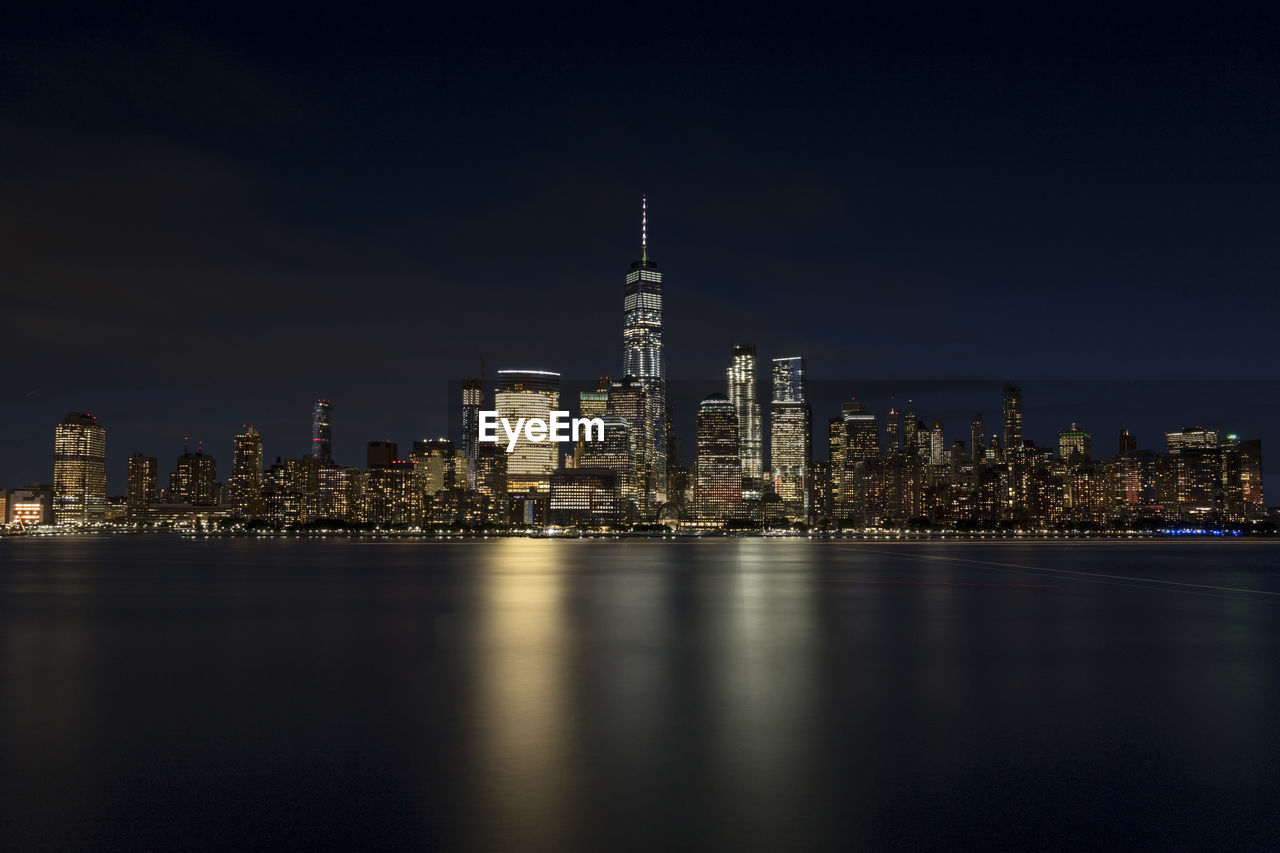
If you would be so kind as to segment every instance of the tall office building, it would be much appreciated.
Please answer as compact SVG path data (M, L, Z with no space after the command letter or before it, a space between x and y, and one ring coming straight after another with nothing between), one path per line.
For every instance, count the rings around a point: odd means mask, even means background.
M1091 458L1091 434L1079 429L1076 423L1071 423L1071 429L1059 432L1059 456L1064 461L1069 461L1078 453L1082 461L1088 462Z
M644 423L636 425L636 440L641 445L644 458L651 460L652 477L648 486L648 505L666 502L666 397L662 315L663 288L662 277L655 262L647 255L647 199L642 198L642 259L631 264L624 289L623 375L634 377L649 390L649 410Z
M175 469L169 477L169 503L200 505L212 505L217 503L216 462L215 458L199 450L193 453L188 451L178 458Z
M91 414L73 412L67 414L61 423L55 427L54 454L53 510L55 523L61 525L75 525L100 522L104 519L106 511L105 430Z
M157 484L158 478L158 462L156 457L150 457L140 453L134 453L129 457L127 470L126 513L129 520L139 520L145 518L150 505L159 501Z
M985 456L985 428L983 420L980 414L975 416L970 425L970 452L972 461L977 462L981 462Z
M590 418L603 417L608 410L609 404L609 396L612 383L608 376L599 376L593 391L579 391L578 416L584 418ZM583 464L582 459L589 443L581 435L575 444L573 452L573 464L577 466Z
M1021 393L1020 388L1007 383L1003 387L1003 400L1002 404L1003 420L1003 446L1007 454L1012 458L1020 453L1023 447L1023 423Z
M365 487L361 496L361 513L365 521L380 527L399 527L419 525L423 520L423 497L414 478L415 462L408 460L396 460L385 466L371 467L367 473Z
M580 464L585 468L606 469L614 473L614 486L625 505L639 507L639 492L637 481L637 455L635 451L632 426L627 419L613 412L608 412L600 416L604 424L603 441L585 442Z
M260 517L262 505L263 445L261 435L253 426L247 426L241 433L235 436L233 448L232 470L227 482L229 498L228 503L239 513L249 518Z
M579 391L579 416L583 418L602 417L608 409L610 389L614 386L609 376L598 377L595 389L591 391Z
M1223 476L1226 517L1233 521L1245 521L1261 518L1265 512L1262 487L1261 439L1241 440L1236 434L1227 435L1223 458Z
M349 521L359 521L362 492L362 475L358 468L331 464L322 465L317 469L316 514L317 519Z
M844 463L846 453L847 437L844 421L842 417L828 419L828 443L830 486L829 490L833 509L839 504L843 481Z
M489 442L482 442L477 446L476 479L476 490L494 502L505 504L508 490L507 477L507 457L504 448Z
M846 440L846 451L845 458L846 466L849 460L866 460L880 457L879 432L878 423L865 404L855 401L842 403L842 411Z
M733 346L731 366L727 370L727 397L734 404L737 415L739 434L739 448L744 480L744 499L758 499L761 495L761 479L763 475L763 457L761 421L761 410L757 398L757 354L754 344L741 344Z
M499 370L495 399L495 409L499 419L506 418L513 426L522 418L538 418L550 423L551 412L559 409L560 385L560 373L539 370ZM522 432L507 459L507 479L509 492L522 492L535 488L545 492L549 487L551 474L557 467L559 443L551 441L532 442Z
M913 401L909 399L907 408L904 417L904 449L910 452L914 450L917 446L917 434L918 420L913 408Z
M647 518L652 508L650 497L654 491L652 485L654 479L652 447L640 439L644 425L650 422L652 400L650 396L652 387L641 384L635 377L625 376L619 381L611 384L607 395L606 412L623 418L630 426L634 460L634 472L627 481L634 486L637 508L641 515Z
M930 444L929 456L931 464L938 465L946 463L947 459L943 420L935 418L931 422L929 430Z
M898 453L901 448L901 435L899 423L899 414L895 408L891 406L888 413L886 421L885 450L887 456L892 456Z
M420 492L427 498L447 489L453 488L457 485L458 471L462 464L458 458L452 442L444 438L434 439L426 439L414 441L410 459L415 463L414 474Z
M1168 453L1175 454L1187 449L1197 448L1195 449L1217 447L1219 443L1218 431L1197 426L1166 433L1166 447Z
M318 461L327 462L332 460L330 408L332 403L326 399L317 399L313 405L312 420L311 456Z
M792 518L804 518L808 513L808 490L807 476L811 461L811 418L809 405L805 398L803 357L790 357L773 359L772 382L773 395L770 414L771 439L770 444L770 472L775 492L783 502L786 513Z
M866 405L856 401L842 403L842 413L846 443L842 470L839 474L841 480L836 513L842 518L856 517L868 524L874 514L872 507L876 503L877 483L881 478L878 474L878 462L881 456L878 423Z
M466 466L465 477L465 489L474 490L476 486L476 459L478 443L479 413L483 406L483 383L480 379L471 378L463 381L462 392L461 423L461 451Z
M742 470L738 444L739 436L736 408L726 396L711 394L701 402L697 415L697 449L694 506L696 518L702 522L719 522L742 515Z
M785 357L772 359L772 402L798 402L806 400L805 389L805 370L803 357Z

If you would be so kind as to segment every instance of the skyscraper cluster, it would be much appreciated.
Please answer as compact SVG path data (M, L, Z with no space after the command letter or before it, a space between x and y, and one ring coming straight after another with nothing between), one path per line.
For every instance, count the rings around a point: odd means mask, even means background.
M530 526L613 527L661 523L693 528L758 530L805 526L833 529L1117 528L1166 525L1246 523L1262 519L1261 443L1199 426L1166 433L1164 452L1142 451L1127 430L1120 434L1114 454L1099 458L1093 436L1074 422L1058 434L1055 447L1042 447L1024 437L1021 389L1004 386L999 431L990 435L980 414L949 445L944 420L919 416L912 400L879 416L862 400L848 398L826 422L826 459L813 458L813 421L803 356L783 356L761 364L755 344L742 341L728 348L724 388L712 388L697 407L692 459L684 465L667 392L663 330L663 276L649 253L647 199L642 200L640 254L623 281L622 372L564 401L560 373L527 365L498 371L492 390L475 377L461 383L459 443L442 438L416 440L407 454L388 438L367 441L364 469L334 461L331 401L314 400L308 452L297 458L264 459L263 435L248 424L233 438L229 476L221 483L214 455L186 446L161 486L159 459L136 452L128 458L127 495L115 501L106 496L106 431L91 414L70 413L55 427L53 484L3 492L6 523L82 526L117 520L140 524L214 523L266 527L358 525L386 528ZM510 445L481 440L480 423L489 393L498 418L546 421L567 402L604 425L599 438L564 444L519 435Z

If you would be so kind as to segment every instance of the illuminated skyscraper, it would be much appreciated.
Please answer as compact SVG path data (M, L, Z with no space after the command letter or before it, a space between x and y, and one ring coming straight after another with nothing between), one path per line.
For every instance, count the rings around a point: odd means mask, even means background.
M318 461L325 462L332 460L330 411L331 403L326 399L317 399L313 405L312 422L311 456Z
M579 391L579 416L583 418L603 417L608 408L610 391L613 384L608 376L603 376L598 378L595 389L591 391Z
M496 504L501 503L504 507L508 492L507 477L507 457L504 449L493 443L483 442L477 446L476 481L476 490L487 497Z
M483 385L481 380L472 378L464 381L462 389L461 430L461 450L466 467L465 476L465 487L470 490L474 490L476 486L476 469L475 465L478 445L479 413L483 406Z
M694 503L696 518L702 522L719 522L742 515L742 471L738 448L739 432L735 406L723 395L711 394L701 402L697 415L697 452Z
M901 445L901 438L899 422L899 414L896 409L891 406L887 416L886 424L885 447L886 456L893 456L899 452Z
M653 493L652 483L654 476L652 470L654 462L650 454L653 448L639 439L643 425L651 421L652 388L641 383L635 377L625 376L620 381L612 383L608 392L606 411L623 418L630 427L634 461L634 473L624 482L620 481L618 486L633 489L637 508L642 516L648 517L651 508L650 497Z
M770 472L775 492L782 499L787 515L792 518L802 518L807 515L808 493L807 475L811 461L811 418L809 405L805 399L803 358L798 357L774 359L772 373L773 396L770 414L771 435L770 452Z
M320 466L317 470L317 496L316 517L320 519L350 521L358 521L360 517L360 505L362 493L362 476L359 469L330 463Z
M781 402L785 401L794 402L805 400L805 378L804 359L800 357L773 358L771 377L772 395L771 400L775 402Z
M1020 388L1006 382L1003 388L1003 446L1008 455L1012 457L1020 453L1023 446L1023 421Z
M138 520L146 518L148 507L159 500L157 484L158 476L158 463L156 458L146 456L141 453L134 453L129 457L127 473L126 508L128 520Z
M929 458L932 465L941 465L947 463L947 456L945 444L945 438L943 420L935 418L931 422L929 430L930 447Z
M53 501L54 521L60 525L76 525L103 521L106 510L105 431L93 415L73 412L67 414L55 429Z
M829 489L833 511L835 507L839 505L843 482L844 463L847 443L847 438L843 417L828 419L828 444L830 485Z
M396 460L385 466L371 467L366 474L365 488L361 496L362 514L365 521L381 527L401 527L419 525L423 519L423 497L415 481L414 473L415 463L409 460Z
M985 427L981 415L976 415L971 422L970 429L970 452L972 461L977 462L981 462L985 456Z
M456 485L457 471L461 464L456 456L453 443L444 437L435 440L427 439L414 441L410 459L415 463L414 474L419 489L424 497L429 497Z
M1091 434L1079 429L1076 423L1072 423L1070 430L1059 431L1059 456L1064 461L1069 461L1078 453L1081 461L1088 462L1091 458Z
M666 501L666 454L665 415L666 407L662 312L663 294L662 275L647 254L647 200L642 198L642 259L632 263L627 275L624 296L624 342L623 375L635 377L649 391L649 410L644 423L636 425L636 441L641 445L643 458L651 460L651 475L647 502L650 506Z
M842 411L846 440L846 465L851 460L866 460L880 457L879 428L875 417L864 404L856 401L842 403Z
M1175 454L1190 448L1206 448L1217 447L1219 443L1218 431L1197 426L1166 433L1166 447L1168 453Z
M178 458L175 469L170 475L168 499L170 503L201 505L214 505L217 501L216 462L215 458L199 450L194 453L188 451Z
M227 483L230 504L238 512L248 518L258 518L262 511L263 446L260 434L254 427L248 426L243 432L235 436L233 448L232 471Z
M918 420L913 408L913 401L909 399L907 408L904 417L904 422L903 426L904 436L904 448L909 452L913 450L917 447L917 432Z
M614 473L614 487L625 505L639 506L639 496L637 486L637 461L631 424L619 414L609 412L599 416L604 423L604 441L585 442L580 464L585 468L608 469Z
M514 426L521 418L538 418L549 423L552 411L559 410L560 374L541 370L499 370L495 399L495 408L498 419L505 418ZM551 441L532 442L522 432L516 442L515 448L508 454L507 467L508 491L515 493L537 488L544 492L548 489L551 474L557 467L559 443Z
M878 468L874 463L880 459L879 428L875 417L865 405L856 401L842 403L842 416L846 441L839 495L838 514L842 517L853 516L866 519L877 489L873 488L873 481L879 481Z
M609 377L603 375L597 379L594 391L579 391L579 417L586 418L602 417L608 411L610 391L612 383ZM573 448L574 466L582 465L582 459L588 444L581 435Z
M761 409L757 399L757 356L754 344L740 344L733 347L732 362L727 371L728 398L734 405L737 413L739 434L739 452L743 469L744 485L744 499L760 498L763 472L763 455L761 421Z

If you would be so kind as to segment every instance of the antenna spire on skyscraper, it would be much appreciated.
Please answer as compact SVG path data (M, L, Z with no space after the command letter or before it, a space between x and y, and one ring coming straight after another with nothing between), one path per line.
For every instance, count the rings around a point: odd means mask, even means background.
M647 198L646 194L642 194L642 261L647 262Z

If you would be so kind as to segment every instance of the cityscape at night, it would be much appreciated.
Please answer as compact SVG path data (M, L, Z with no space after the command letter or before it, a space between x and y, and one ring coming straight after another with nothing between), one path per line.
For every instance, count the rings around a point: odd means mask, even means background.
M215 452L185 447L163 482L160 458L140 451L127 455L127 494L107 496L107 429L90 413L70 412L54 430L52 484L31 484L4 492L4 520L11 530L198 529L202 531L327 530L446 532L644 531L825 532L1276 532L1263 499L1261 439L1197 425L1167 431L1159 451L1140 449L1136 435L1095 436L1071 423L1047 446L1024 434L1022 388L1004 384L997 421L974 417L961 438L948 438L944 422L916 411L914 401L879 414L852 398L834 416L819 411L816 439L827 453L815 454L814 414L807 394L804 356L788 356L761 361L754 343L733 344L724 385L697 404L695 433L682 443L668 394L664 354L663 273L649 253L647 199L642 199L639 259L626 271L623 298L621 378L602 377L570 401L558 372L540 369L499 369L494 377L477 376L456 384L459 441L426 437L403 449L393 440L368 440L364 466L344 465L333 457L333 402L317 398L312 408L309 454L265 461L263 436L250 424L235 435L222 480ZM602 422L602 436L582 436L565 453L553 442L510 433L511 441L481 441L482 410L508 420L543 419L576 403L573 412Z
M1275 355L1280 304L1280 5L952 3L589 5L474 3L351 6L15 3L0 19L0 851L762 851L1280 851L1280 387Z

